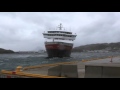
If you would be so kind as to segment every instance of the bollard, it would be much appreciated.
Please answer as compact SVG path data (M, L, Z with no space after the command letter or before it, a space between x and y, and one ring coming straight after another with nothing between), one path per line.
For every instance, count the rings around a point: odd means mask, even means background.
M22 66L18 66L15 71L16 72L20 72L22 68Z

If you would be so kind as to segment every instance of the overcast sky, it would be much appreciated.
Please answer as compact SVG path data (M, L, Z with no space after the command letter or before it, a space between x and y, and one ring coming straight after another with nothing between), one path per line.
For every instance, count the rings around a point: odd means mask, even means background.
M42 33L50 28L54 28L60 24L61 22L65 28L69 30L70 30L71 27L71 31L77 34L76 40L74 42L74 47L82 45L97 43L105 43L116 42L120 42L120 13L118 12L0 12L0 48L9 49L16 51L27 51L41 49L45 49L44 43L45 39L43 37Z

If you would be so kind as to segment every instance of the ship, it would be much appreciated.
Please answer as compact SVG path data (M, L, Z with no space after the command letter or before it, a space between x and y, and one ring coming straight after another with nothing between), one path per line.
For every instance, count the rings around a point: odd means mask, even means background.
M74 35L71 31L66 30L63 26L61 22L59 26L58 24L58 27L54 30L50 30L44 31L43 36L46 40L45 40L44 44L45 42L46 53L47 51L48 58L52 58L56 57L61 58L65 57L69 57L71 56L71 52L73 47L74 41L75 40L77 35L76 36L76 32Z

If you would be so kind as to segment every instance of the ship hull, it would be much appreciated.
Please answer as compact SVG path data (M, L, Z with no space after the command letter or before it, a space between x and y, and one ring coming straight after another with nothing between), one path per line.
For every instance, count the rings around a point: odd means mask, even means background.
M73 44L65 43L55 42L47 43L46 41L45 45L47 53L49 58L57 57L61 58L66 57L70 57L72 48L73 48Z

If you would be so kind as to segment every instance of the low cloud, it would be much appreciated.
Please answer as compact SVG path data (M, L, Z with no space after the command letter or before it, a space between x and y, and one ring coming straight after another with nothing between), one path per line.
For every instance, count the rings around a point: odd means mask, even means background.
M88 44L97 43L103 43L108 42L106 43L115 42L120 42L120 34L119 36L120 30L120 25L119 27L120 21L120 13L118 12L1 12L0 15L0 48L11 49L15 51L24 51L28 50L28 51L32 50L36 50L45 49L44 43L45 39L44 39L42 34L43 32L52 28L56 28L60 22L61 23L62 23L65 28L70 30L70 28L72 32L77 34L76 40L74 42L74 47L77 46Z

